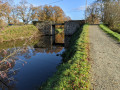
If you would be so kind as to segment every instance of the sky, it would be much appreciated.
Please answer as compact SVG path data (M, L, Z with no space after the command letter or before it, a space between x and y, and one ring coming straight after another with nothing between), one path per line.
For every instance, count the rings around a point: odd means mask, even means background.
M57 5L55 6L60 6L63 10L67 16L70 16L72 20L81 20L85 18L85 10L86 0L27 0L27 2L34 5L35 6L45 5L46 4L54 6ZM88 4L88 5L92 4L95 0L87 0ZM14 0L15 4L18 4L20 1L21 0Z

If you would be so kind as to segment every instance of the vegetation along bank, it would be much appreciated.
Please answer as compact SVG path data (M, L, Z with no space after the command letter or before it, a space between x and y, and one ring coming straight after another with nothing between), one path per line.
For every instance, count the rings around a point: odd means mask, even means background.
M56 33L60 33L64 32L64 29L56 29L56 31L55 29Z
M4 28L5 29L1 31L0 34L0 42L7 41L15 40L19 39L23 39L31 37L31 36L35 36L35 34L37 34L39 32L37 28L33 25L25 25L23 26L11 26Z
M45 90L77 90L86 89L84 90L88 89L89 90L90 83L89 82L89 75L90 77L89 73L90 67L89 63L88 48L88 25L84 25L83 28L82 32L80 28L74 35L73 35L71 39L69 48L64 52L62 56L63 56L63 62L59 67L58 65L58 69L57 72L52 76L54 77L49 78L48 81L41 86L40 89Z
M112 37L119 41L120 41L120 34L111 30L106 26L104 24L100 24L100 28L110 35Z

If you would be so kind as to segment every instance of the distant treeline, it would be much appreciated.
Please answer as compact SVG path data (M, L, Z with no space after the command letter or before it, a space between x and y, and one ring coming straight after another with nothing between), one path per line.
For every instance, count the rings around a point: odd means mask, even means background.
M0 27L4 26L6 24L27 24L31 21L35 20L46 21L62 22L65 21L70 20L70 17L66 16L63 10L58 6L45 5L43 6L35 6L31 4L29 4L26 0L22 0L18 3L20 4L14 5L13 3L15 2L12 0L0 0ZM23 22L20 22L21 21Z
M94 23L98 23L98 21L100 21L109 26L109 28L113 30L114 31L116 31L120 33L120 0L96 0L92 5L88 6L86 13L87 13L87 19L89 23L94 24Z

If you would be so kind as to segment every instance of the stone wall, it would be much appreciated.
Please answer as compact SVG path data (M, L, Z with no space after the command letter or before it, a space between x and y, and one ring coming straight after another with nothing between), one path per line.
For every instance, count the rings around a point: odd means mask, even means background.
M83 20L73 20L65 22L64 27L65 36L66 35L73 35L75 33L78 28L80 28L81 25L85 23L85 21Z
M41 35L52 35L53 33L52 26L52 22L48 21L33 21L33 23L39 30Z

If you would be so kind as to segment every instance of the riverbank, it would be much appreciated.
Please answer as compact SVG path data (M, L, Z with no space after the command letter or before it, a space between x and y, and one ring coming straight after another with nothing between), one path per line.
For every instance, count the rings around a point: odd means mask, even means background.
M119 41L120 41L120 34L111 30L106 26L103 24L101 24L99 25L101 29L107 33L112 37Z
M84 25L81 31L81 29L80 29L72 36L69 47L64 53L62 56L63 56L63 62L59 67L58 65L58 69L57 71L54 75L54 76L48 79L48 81L41 86L40 89L45 90L65 90L63 89L71 90L75 90L76 88L76 90L80 89L78 90L84 89L86 90L87 89L89 90L90 83L89 82L89 71L90 67L89 63L88 59L89 61L88 49L89 51L88 44L88 25Z
M11 26L7 27L3 30L0 32L0 42L7 41L15 40L29 38L32 36L37 36L35 35L39 32L37 28L33 25L25 25L23 26Z

